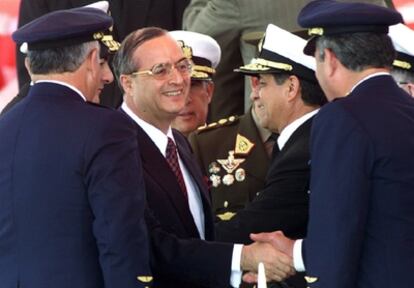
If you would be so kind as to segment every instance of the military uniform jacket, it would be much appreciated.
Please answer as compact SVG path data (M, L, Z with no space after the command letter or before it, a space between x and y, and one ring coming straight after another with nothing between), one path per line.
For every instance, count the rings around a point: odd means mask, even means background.
M144 218L145 196L140 159L136 157L137 148L136 133L128 118L113 110L86 103L75 91L62 85L44 82L36 84L30 88L28 96L0 118L0 286L6 288L56 288L147 287L137 277L150 275L149 258L149 246Z
M323 107L314 120L311 145L311 178L310 211L308 234L303 246L305 262L310 287L362 288L375 287L380 288L393 287L408 288L413 287L414 255L414 100L398 86L389 75L374 76L362 82L346 97L335 101Z
M220 122L223 124L216 124L215 127L200 130L190 135L189 140L193 148L195 154L203 170L204 175L208 176L211 183L212 206L215 214L220 215L221 219L228 220L235 213L241 209L255 197L256 193L264 187L264 181L270 160L267 155L255 123L250 112L238 118L233 116ZM238 134L247 138L254 146L246 155L235 154L235 158L245 160L232 173L227 173L218 160L225 160L229 158L229 152L235 150L236 144L236 139ZM234 177L231 185L225 185L225 175L230 174ZM236 172L240 167L245 173L245 177L236 177ZM218 173L215 169L219 168Z
M151 236L152 244L152 265L154 277L154 287L178 288L217 287L229 287L231 264L233 244L215 243L201 240L185 198L181 190L174 174L171 170L165 158L151 139L140 126L136 125L138 136L138 142L141 148L140 152L143 164L145 182L148 204L147 222ZM211 241L214 237L214 228L209 197L206 183L191 151L189 144L184 136L175 130L172 130L179 155L198 187L201 195L205 221L205 239Z
M233 218L228 221L223 221L216 224L216 234L217 240L229 242L243 243L248 244L252 242L249 237L249 233L269 232L281 230L290 238L303 238L306 233L306 229L308 214L308 196L310 172L309 161L310 157L309 150L310 131L313 118L310 118L298 128L291 136L283 148L272 161L267 174L264 188L260 191L251 203L237 213Z

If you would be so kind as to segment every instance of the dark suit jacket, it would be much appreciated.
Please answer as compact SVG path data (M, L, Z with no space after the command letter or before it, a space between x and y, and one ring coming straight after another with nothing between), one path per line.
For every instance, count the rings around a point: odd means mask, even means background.
M114 38L121 42L129 33L139 28L150 26L155 26L170 30L181 29L182 15L185 8L190 0L108 0L111 15L114 19ZM18 28L38 17L55 10L64 9L68 9L85 5L95 2L97 0L21 0ZM106 85L101 96L101 104L112 107L118 107L122 101L122 95L115 80L112 84ZM19 50L18 46L16 51L17 59L18 78L20 87L30 81L29 76L24 66L24 55Z
M204 175L210 177L215 174L208 170L213 162L219 166L217 159L227 159L229 155L229 151L235 149L237 135L239 134L247 138L255 145L251 151L246 155L237 155L235 157L246 160L239 166L246 171L246 176L244 180L240 182L236 180L233 184L228 186L221 183L216 187L211 186L212 206L214 215L221 215L229 212L234 213L244 208L247 203L251 202L255 196L257 191L263 189L266 175L270 161L265 149L258 130L250 112L240 117L229 117L225 123L221 124L216 123L215 127L199 130L189 135L189 140L197 159L202 168ZM220 172L216 173L221 179L228 173L221 167Z
M10 111L0 117L0 251L0 287L20 287L46 288L63 287L93 288L110 287L145 287L136 277L149 275L149 246L144 217L145 197L141 164L136 154L138 148L134 128L126 117L112 110L85 103L77 93L64 86L51 83L40 83L31 87L29 95Z
M142 128L137 125L138 139L143 166L149 211L147 219L152 241L153 257L154 286L172 288L177 287L229 287L230 273L233 245L229 244L202 241L186 203L175 176L168 165L164 157L156 146ZM184 136L173 129L174 136L179 154L200 191L205 219L205 240L214 240L214 229L208 192L206 185L199 168L193 157L190 146Z
M406 288L413 287L414 257L414 117L414 100L395 84L391 76L376 76L361 83L346 97L331 103L322 108L314 120L311 145L312 165L310 203L310 214L307 237L304 243L305 253L305 265L309 276L316 277L310 287L362 288L375 287L381 288L394 287Z
M0 115L4 114L5 113L10 110L13 106L25 98L29 92L30 86L31 88L30 82L29 82L22 86L21 88L16 96L1 110Z
M258 194L251 203L241 210L229 221L223 221L216 223L216 240L228 242L243 243L247 244L252 242L249 237L250 233L270 232L278 230L282 230L288 237L296 239L303 238L306 234L306 229L308 218L308 196L310 173L309 161L310 157L309 149L310 133L312 118L301 125L291 136L283 148L271 162L266 178L265 186ZM298 288L306 286L301 272L286 280L286 284ZM280 287L274 283L272 287Z
M283 148L279 153L272 161L267 174L264 188L258 194L251 203L241 210L230 221L223 221L216 224L216 238L221 241L243 243L247 244L252 242L249 237L249 233L269 232L278 230L282 230L288 237L297 239L305 237L308 214L308 196L310 172L309 161L310 157L309 152L309 141L312 118L301 125L291 136Z

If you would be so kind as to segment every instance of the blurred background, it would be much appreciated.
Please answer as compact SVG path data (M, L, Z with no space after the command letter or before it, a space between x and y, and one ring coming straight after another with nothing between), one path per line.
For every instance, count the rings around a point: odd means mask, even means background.
M18 13L20 2L19 0L0 0L0 111L17 93L18 88L15 65L15 46L10 36L13 31L17 28L18 18ZM402 14L407 25L414 29L414 0L392 0L394 7Z

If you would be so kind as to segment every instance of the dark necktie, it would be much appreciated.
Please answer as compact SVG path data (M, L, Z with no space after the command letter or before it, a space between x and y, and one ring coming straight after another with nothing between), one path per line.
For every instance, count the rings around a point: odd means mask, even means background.
M166 159L170 167L177 179L177 181L185 197L186 199L187 197L187 192L183 176L179 165L177 151L176 146L173 140L169 137L168 138L168 142L166 150Z
M280 152L278 144L277 139L279 135L274 133L272 133L270 137L272 137L274 139L274 143L272 151L272 155L271 160L273 160L278 154Z

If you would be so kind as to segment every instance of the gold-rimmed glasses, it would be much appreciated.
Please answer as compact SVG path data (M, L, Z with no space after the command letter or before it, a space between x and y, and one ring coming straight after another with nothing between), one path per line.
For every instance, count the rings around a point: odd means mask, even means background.
M155 64L151 69L138 71L132 73L129 75L150 75L154 77L156 79L161 80L166 78L171 75L173 69L175 69L183 76L191 75L193 64L191 60L187 58L183 58L183 59L179 61L174 64L170 63L163 63Z

